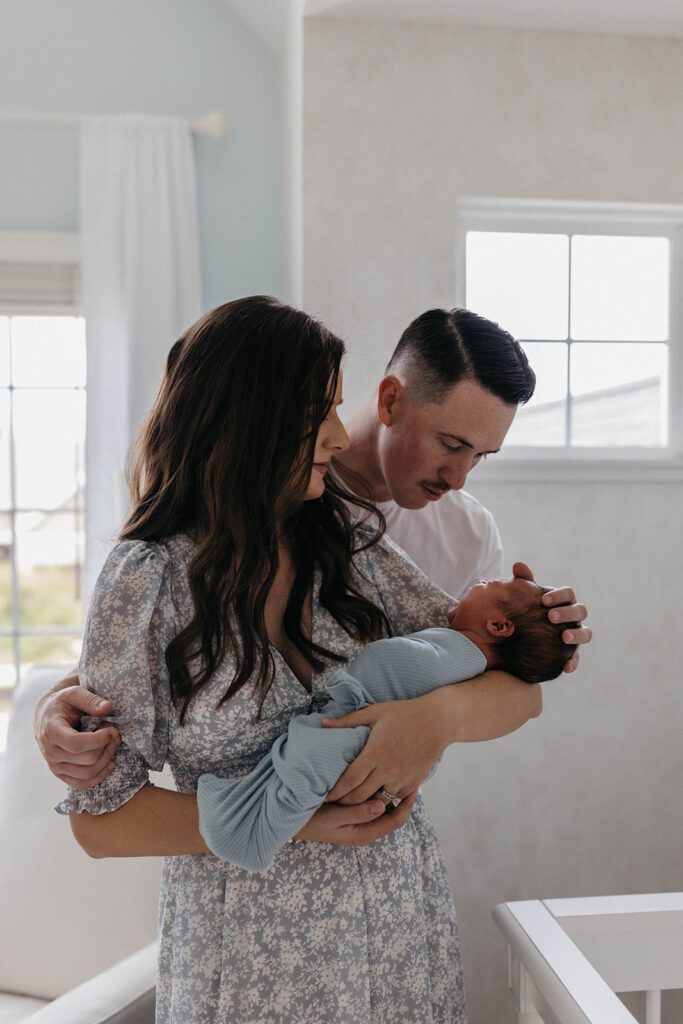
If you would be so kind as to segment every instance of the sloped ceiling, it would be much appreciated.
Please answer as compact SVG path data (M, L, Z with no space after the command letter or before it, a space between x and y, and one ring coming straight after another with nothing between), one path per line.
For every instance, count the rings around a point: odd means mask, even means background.
M668 38L683 38L683 0L514 0L368 0L225 0L226 4L275 51L280 47L288 11L296 9L308 16L357 19L438 22L455 24L635 35Z
M307 0L307 13L338 18L354 18L436 22L495 27L505 27L676 38L683 38L683 0L513 0L386 0Z
M281 48L286 20L290 6L288 0L224 0L229 9L239 17L254 33L262 39L271 50L278 53Z

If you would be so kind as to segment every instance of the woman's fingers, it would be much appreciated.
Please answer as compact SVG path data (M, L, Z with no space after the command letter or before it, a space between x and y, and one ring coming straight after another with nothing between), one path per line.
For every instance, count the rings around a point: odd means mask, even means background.
M358 804L375 796L379 796L380 791L384 788L394 796L398 796L401 794L390 789L386 778L383 778L380 770L375 767L359 786L351 790L337 801L344 805ZM382 798L387 803L391 802L385 798Z
M370 706L346 714L339 717L327 718L323 717L321 721L324 728L351 728L363 725L372 727L375 723L377 718L376 709L377 705L370 705Z
M384 813L378 818L365 824L356 824L347 826L346 831L348 835L348 845L359 846L367 845L403 826L407 822L418 793L417 789L403 799L400 805L389 813Z
M340 801L350 793L364 787L363 801L371 797L378 787L366 786L364 784L372 772L374 766L362 751L358 756L340 777L325 799L326 803ZM376 705L349 713L338 718L323 718L322 723L324 728L351 728L362 725L372 727L377 720ZM354 803L361 802L355 799Z
M405 797L397 809L388 814L382 800L370 800L361 804L348 806L334 805L323 806L294 838L301 841L333 843L339 845L364 846L400 828L407 820L418 793L417 789Z
M325 799L326 803L332 802L359 803L372 797L379 787L371 782L376 769L361 753L340 777ZM358 792L362 789L364 794L360 799L348 800L349 794Z

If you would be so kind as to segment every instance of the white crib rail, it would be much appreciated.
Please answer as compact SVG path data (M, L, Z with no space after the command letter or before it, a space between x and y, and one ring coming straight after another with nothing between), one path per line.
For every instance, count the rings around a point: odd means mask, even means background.
M683 893L539 901L527 901L503 904L495 909L494 918L508 940L510 951L510 979L520 1024L636 1024L634 1018L616 996L619 991L646 991L646 1024L661 1024L661 990L683 988Z

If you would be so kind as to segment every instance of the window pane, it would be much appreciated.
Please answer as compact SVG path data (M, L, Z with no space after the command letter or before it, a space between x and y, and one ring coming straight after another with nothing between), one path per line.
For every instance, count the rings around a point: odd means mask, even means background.
M11 507L10 462L11 438L10 433L10 390L0 389L0 508L6 509Z
M7 628L12 628L12 569L11 565L12 545L11 523L9 514L0 514L0 626ZM0 687L3 681L0 677Z
M12 689L16 683L16 675L13 652L12 641L10 637L0 637L0 753L5 749L12 702Z
M571 346L570 382L572 397L572 419L571 442L577 446L615 446L658 447L668 444L667 409L668 346L660 344L575 344Z
M28 390L14 392L14 429L16 449L16 501L19 508L56 508L73 506L77 499L77 481L82 472L84 457L85 413L85 392Z
M79 660L82 641L81 636L57 635L24 636L20 640L21 662L22 677L34 663L61 663L71 666L75 665Z
M572 238L571 295L571 337L577 339L600 340L645 340L662 341L668 339L669 277L669 239L653 237L598 236L577 235Z
M84 387L86 382L85 369L85 323L82 318L53 316L47 317L24 317L18 316L11 319L12 340L12 383L18 387Z
M566 343L527 343L523 346L536 377L536 386L534 395L528 404L520 407L505 442L506 447L512 445L535 446L551 446L564 445L566 441L567 354L568 348Z
M17 514L17 557L19 578L21 627L40 627L57 625L79 627L82 620L80 573L83 560L83 538L77 527L76 514L34 512Z
M0 316L0 386L6 386L10 384L9 339L9 317L4 316Z
M466 234L466 307L498 323L517 338L534 339L566 339L568 330L568 261L569 241L567 235L473 231Z

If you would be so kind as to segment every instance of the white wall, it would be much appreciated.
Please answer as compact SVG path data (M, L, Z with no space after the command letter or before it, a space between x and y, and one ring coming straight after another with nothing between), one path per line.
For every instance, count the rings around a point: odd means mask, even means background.
M219 0L59 0L4 0L0 7L0 38L4 43L0 65L0 110L74 114L140 112L196 117L218 110L228 116L230 135L223 143L197 137L195 144L205 304L207 308L243 294L279 291L281 214L280 73L278 58ZM78 230L77 128L0 124L0 230Z
M350 350L345 385L350 412L362 402L406 323L429 306L454 304L454 209L459 196L478 196L662 202L683 202L683 43L600 36L308 20L306 33L305 210L305 305L342 333ZM509 560L528 560L544 583L571 582L589 607L596 636L577 675L545 685L545 713L514 736L489 744L451 748L438 775L426 791L453 880L463 939L472 1024L510 1023L504 945L489 917L494 903L508 899L681 889L680 837L683 833L680 670L683 642L677 619L683 598L683 484L499 484L486 481L484 467L470 487L497 515Z

